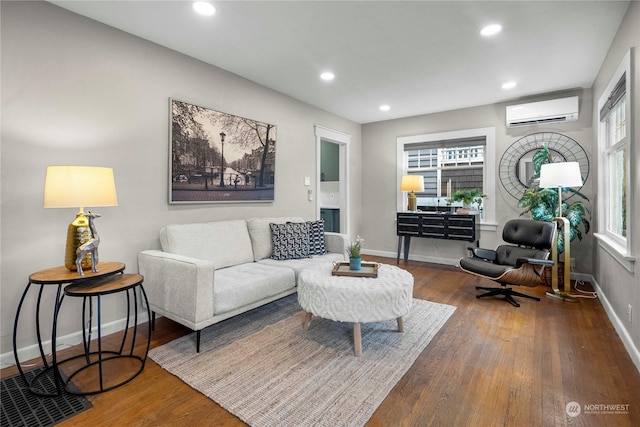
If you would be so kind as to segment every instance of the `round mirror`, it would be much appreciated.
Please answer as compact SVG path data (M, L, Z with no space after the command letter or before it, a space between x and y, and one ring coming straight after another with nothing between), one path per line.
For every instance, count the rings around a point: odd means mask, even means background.
M528 135L514 142L504 153L499 164L499 175L502 185L509 194L518 200L522 197L523 193L532 183L534 172L532 156L546 144L554 162L567 162L574 161L579 163L583 181L585 182L589 173L589 162L586 151L574 140L566 135L552 132L541 132Z

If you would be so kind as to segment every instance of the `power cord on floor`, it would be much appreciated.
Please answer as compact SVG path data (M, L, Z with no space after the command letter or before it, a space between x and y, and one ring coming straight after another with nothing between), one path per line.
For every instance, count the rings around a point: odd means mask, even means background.
M581 280L575 280L574 287L576 291L580 293L581 294L570 294L571 297L579 298L592 299L597 299L597 292L593 291L587 291L579 288L579 285L584 285L584 282ZM572 264L570 267L570 271L574 272L574 267Z
M575 283L575 290L581 293L582 294L571 294L571 296L579 298L594 299L598 298L597 293L597 292L593 291L589 291L583 290L578 287L578 285L584 285L584 282L580 280L576 280Z

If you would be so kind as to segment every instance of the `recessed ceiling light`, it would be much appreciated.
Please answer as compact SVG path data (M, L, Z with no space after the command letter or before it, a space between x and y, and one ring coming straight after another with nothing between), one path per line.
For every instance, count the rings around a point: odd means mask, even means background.
M517 84L515 81L509 81L511 82L507 82L501 85L502 89L507 90L515 88Z
M334 79L335 75L331 72L323 72L320 76L321 79L326 81L330 81Z
M214 6L210 3L205 1L197 1L193 3L193 9L199 14L205 16L210 16L214 14L215 14L216 10Z
M484 36L490 36L494 35L498 33L502 30L502 26L498 24L494 24L486 26L485 27L481 29L480 33Z
M379 107L380 111L388 111L390 110L390 106L385 104Z

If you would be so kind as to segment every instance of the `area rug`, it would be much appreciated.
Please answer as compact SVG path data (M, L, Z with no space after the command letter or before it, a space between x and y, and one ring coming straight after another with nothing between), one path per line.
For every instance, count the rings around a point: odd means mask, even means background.
M362 357L354 357L352 330L352 324L332 321L314 317L307 331L302 328L303 313L298 305L296 294L203 330L201 352L196 354L193 333L150 351L149 356L161 366L248 424L255 427L280 426L363 426L387 395L456 309L452 306L414 299L411 313L404 318L404 333L398 333L396 320L362 325Z

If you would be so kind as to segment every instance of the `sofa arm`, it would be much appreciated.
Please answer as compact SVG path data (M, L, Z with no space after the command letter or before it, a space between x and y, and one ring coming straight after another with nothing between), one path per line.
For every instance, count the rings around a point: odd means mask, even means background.
M346 260L346 253L347 247L349 243L349 238L347 234L338 233L332 232L325 232L325 247L327 252L334 253L341 253Z
M198 324L213 317L213 287L215 271L215 267L212 262L169 253L158 250L146 250L138 254L139 273L144 276L144 287L153 311L170 318L194 330L202 329Z

